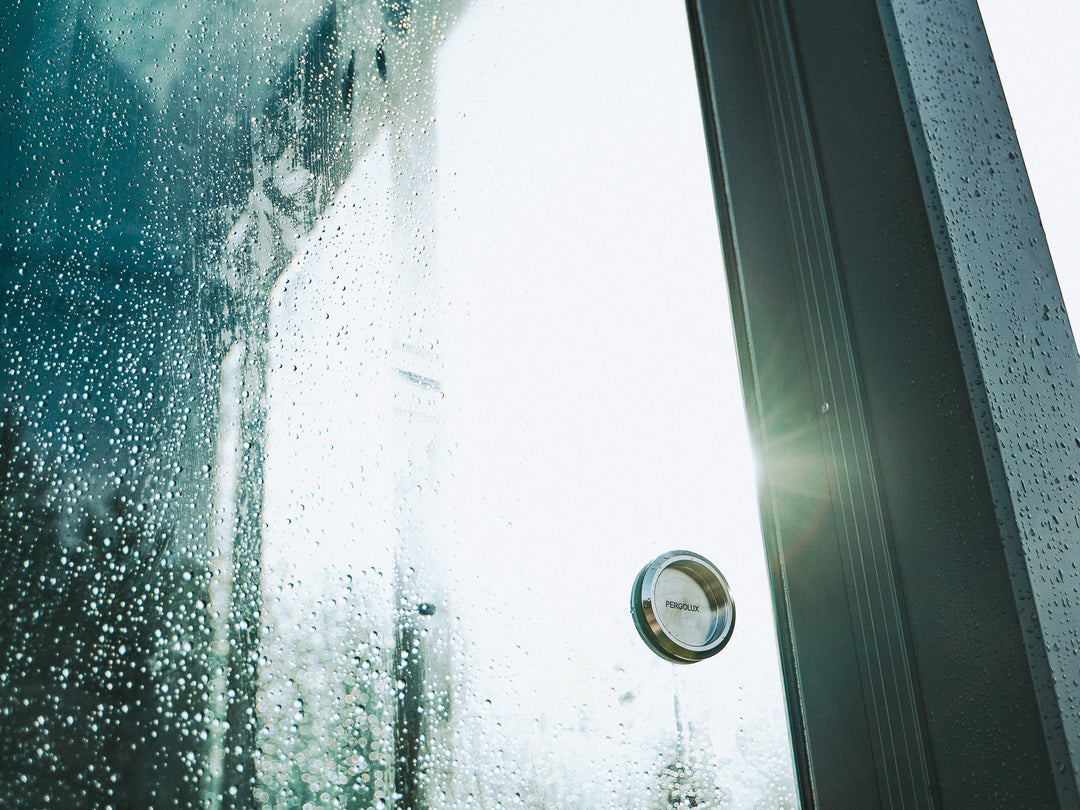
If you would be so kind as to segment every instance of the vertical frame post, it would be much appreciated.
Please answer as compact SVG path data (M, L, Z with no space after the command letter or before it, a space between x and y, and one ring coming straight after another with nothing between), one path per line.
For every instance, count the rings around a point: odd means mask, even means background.
M1073 617L1080 587L1080 362L975 0L802 0L688 1L748 416L762 462L760 496L803 806L827 808L1080 807L1080 632Z

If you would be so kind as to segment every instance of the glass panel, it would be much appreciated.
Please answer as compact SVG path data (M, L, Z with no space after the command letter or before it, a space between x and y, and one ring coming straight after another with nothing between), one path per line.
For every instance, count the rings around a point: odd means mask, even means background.
M771 607L684 10L680 4L550 3L511 9L494 2L239 2L192 0L184 4L44 0L3 10L3 267L0 591L7 618L0 625L0 804L6 807L331 807L460 808L793 807L796 803ZM719 564L734 592L739 617L732 641L717 657L685 668L661 661L637 638L627 604L639 568L672 548L691 548Z

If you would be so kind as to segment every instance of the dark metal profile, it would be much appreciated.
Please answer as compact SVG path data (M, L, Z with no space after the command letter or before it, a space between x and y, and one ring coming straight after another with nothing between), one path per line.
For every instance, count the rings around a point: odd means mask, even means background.
M1080 591L1080 446L1073 425L1080 410L1080 365L976 3L743 0L688 3L748 415L762 464L760 498L803 807L854 808L1080 807L1080 685L1075 678L1076 624L1064 609Z

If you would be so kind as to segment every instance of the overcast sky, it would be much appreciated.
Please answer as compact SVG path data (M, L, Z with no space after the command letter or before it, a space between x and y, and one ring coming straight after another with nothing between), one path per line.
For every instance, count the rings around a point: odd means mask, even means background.
M1074 0L1029 0L1020 4L1012 0L980 0L980 6L1031 180L1063 292L1075 328L1080 316L1080 236L1075 225L1078 211L1077 182L1080 177L1080 152L1075 146L1077 129L1080 124L1080 74L1075 63L1075 38L1080 22L1080 4Z

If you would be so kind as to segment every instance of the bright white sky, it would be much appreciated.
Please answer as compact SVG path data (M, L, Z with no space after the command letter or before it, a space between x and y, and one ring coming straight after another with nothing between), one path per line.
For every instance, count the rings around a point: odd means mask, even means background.
M455 667L464 711L484 724L460 746L471 756L514 766L504 734L567 784L590 784L599 772L674 744L673 692L681 690L683 715L697 724L722 759L737 761L724 781L747 808L770 767L790 774L776 646L756 504L754 474L738 382L722 263L684 7L676 0L557 0L532 5L482 0L467 10L440 50L434 125L436 181L413 177L388 131L360 163L302 252L274 289L264 582L281 649L311 648L311 661L326 655L348 617L325 604L361 575L374 561L389 573L400 526L393 509L394 481L403 461L390 450L417 427L401 422L396 366L439 378L444 395L439 441L430 455L409 457L409 470L439 489L419 567L450 594L439 615L453 617L462 642ZM638 640L629 613L629 593L636 572L655 556L680 547L712 558L731 582L738 608L737 629L727 649L708 662L675 670ZM411 325L438 360L401 350L402 258L418 247L434 259ZM433 191L432 216L415 246L398 244L414 200Z
M980 6L1033 187L1064 296L1075 329L1080 319L1080 229L1076 226L1080 208L1078 185L1080 181L1080 151L1077 147L1077 137L1080 132L1080 71L1076 63L1076 39L1080 26L1080 4L1074 0L981 0Z

